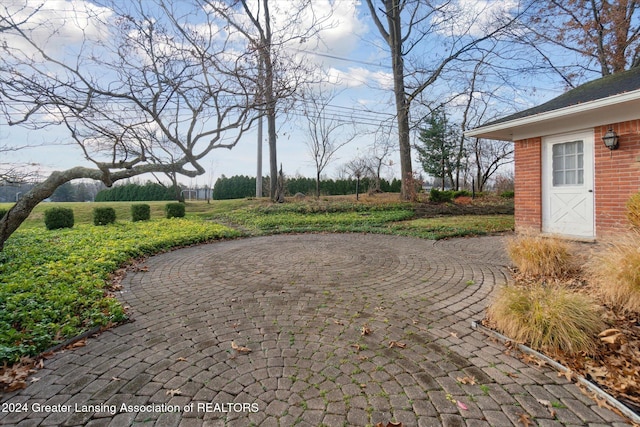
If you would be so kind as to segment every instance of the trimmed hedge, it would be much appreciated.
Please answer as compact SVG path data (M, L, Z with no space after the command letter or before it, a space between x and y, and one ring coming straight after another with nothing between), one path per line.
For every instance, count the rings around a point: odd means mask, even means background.
M69 208L56 207L48 209L44 212L44 217L45 225L48 230L52 230L64 228L72 228L74 225L74 217L73 210Z
M141 221L145 221L150 219L150 205L146 204L132 204L131 207L131 214L133 222Z
M116 216L115 209L110 207L100 207L98 208L94 208L93 213L93 221L94 225L99 226L111 224L115 222Z
M185 205L181 203L169 203L165 205L165 208L166 218L181 218L185 216Z

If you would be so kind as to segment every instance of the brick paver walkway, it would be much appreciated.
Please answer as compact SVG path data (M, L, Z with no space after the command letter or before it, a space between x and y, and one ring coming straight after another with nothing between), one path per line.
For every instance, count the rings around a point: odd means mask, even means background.
M87 346L55 355L35 377L40 379L24 390L4 396L0 425L70 425L247 426L363 426L396 421L408 426L520 426L528 420L540 426L623 425L623 420L583 395L578 388L546 367L532 367L505 353L503 347L470 328L471 319L479 319L491 293L506 280L506 262L500 236L437 242L393 236L346 234L316 234L271 236L224 242L178 250L148 259L148 270L127 274L121 299L129 307L133 321L88 340ZM232 348L232 343L252 350L246 355ZM553 403L556 418L540 401Z

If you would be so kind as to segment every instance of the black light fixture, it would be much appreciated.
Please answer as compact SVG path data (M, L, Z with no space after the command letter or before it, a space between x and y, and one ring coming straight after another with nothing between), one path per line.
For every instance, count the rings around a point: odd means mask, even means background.
M617 149L618 147L618 142L619 138L617 134L611 129L609 129L602 138L603 142L604 142L605 146L611 150Z

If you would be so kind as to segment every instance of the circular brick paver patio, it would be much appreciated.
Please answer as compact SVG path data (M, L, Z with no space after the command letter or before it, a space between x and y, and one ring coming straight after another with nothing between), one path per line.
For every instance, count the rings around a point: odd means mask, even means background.
M85 347L55 355L35 376L36 380L26 389L3 396L1 425L130 425L138 423L163 426L364 426L395 421L407 426L511 426L530 420L539 426L584 425L622 425L624 420L585 397L578 388L547 368L530 366L505 353L503 347L470 328L471 320L480 319L491 293L506 280L506 262L500 236L435 242L395 236L348 234L313 234L272 236L222 242L179 250L150 258L142 271L128 273L119 297L129 308L133 321L90 339ZM541 401L553 402L555 418ZM252 350L247 354L232 348L233 344Z

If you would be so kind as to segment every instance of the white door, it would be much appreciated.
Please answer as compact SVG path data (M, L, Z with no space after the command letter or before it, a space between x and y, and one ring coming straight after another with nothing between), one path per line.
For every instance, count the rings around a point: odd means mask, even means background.
M567 134L550 136L543 139L542 186L542 198L543 220L542 227L544 232L563 235L590 238L595 237L594 216L593 170L594 166L594 140L593 129Z

